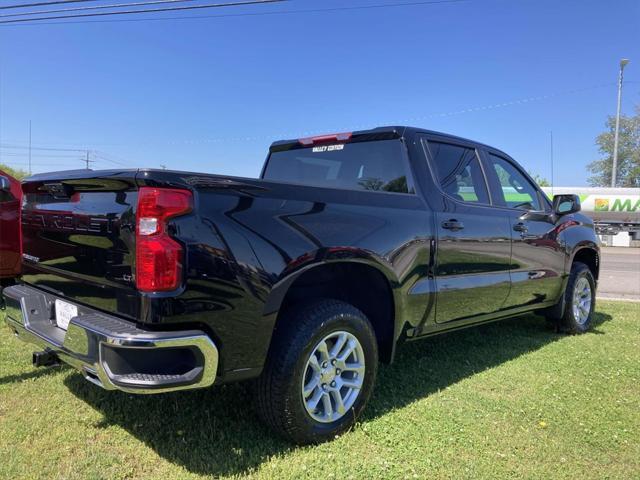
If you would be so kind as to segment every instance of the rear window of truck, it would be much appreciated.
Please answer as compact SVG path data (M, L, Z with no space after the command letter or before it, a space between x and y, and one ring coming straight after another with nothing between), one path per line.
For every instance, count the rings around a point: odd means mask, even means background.
M408 182L407 162L405 158L404 147L399 139L374 141L315 145L303 148L272 152L269 157L263 178L269 180L297 183L316 186L362 190L402 193L414 193Z

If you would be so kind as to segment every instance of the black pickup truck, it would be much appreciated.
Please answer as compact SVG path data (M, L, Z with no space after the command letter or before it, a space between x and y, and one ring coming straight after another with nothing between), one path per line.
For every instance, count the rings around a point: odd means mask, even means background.
M581 213L578 196L560 195L550 201L530 177L511 157L494 148L454 136L408 127L384 127L370 130L275 142L271 146L259 180L163 170L72 171L35 175L25 180L22 217L23 271L19 284L4 290L7 324L18 337L39 346L33 357L35 365L50 365L62 361L78 369L87 380L106 389L144 394L199 388L227 382L255 379L257 409L265 421L277 431L298 444L324 441L347 429L366 405L375 381L378 361L392 362L398 343L533 311L541 312L561 329L577 334L588 329L592 321L599 266L599 248L592 221Z

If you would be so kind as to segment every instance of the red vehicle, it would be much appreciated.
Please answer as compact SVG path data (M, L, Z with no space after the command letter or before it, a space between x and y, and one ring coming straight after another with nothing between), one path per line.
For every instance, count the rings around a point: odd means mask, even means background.
M20 273L21 260L20 223L20 209L22 194L20 182L0 169L0 282L4 282L8 279L12 279Z

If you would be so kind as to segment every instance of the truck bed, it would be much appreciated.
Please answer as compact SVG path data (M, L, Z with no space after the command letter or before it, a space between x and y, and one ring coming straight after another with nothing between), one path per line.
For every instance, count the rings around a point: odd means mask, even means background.
M226 369L255 365L260 368L265 358L278 307L286 289L280 282L291 274L332 258L354 257L359 262L372 262L410 274L415 262L429 257L429 244L413 244L416 236L427 235L431 219L418 196L320 187L282 182L165 170L126 170L92 171L85 170L35 175L23 184L25 195L23 220L24 248L22 281L60 297L153 328L196 328L206 331L219 345L233 345L233 354L224 356ZM136 208L139 189L145 186L187 189L193 193L194 205L191 213L170 220L169 233L185 248L184 283L173 292L144 293L135 288ZM410 245L411 255L393 249L398 245ZM414 256L416 249L425 251L422 255ZM415 295L416 303L424 295Z

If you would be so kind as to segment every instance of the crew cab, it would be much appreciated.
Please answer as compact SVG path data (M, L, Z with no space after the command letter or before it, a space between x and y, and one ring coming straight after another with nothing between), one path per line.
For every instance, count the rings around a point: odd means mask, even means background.
M20 222L19 217L21 197L21 191L20 182L6 172L0 170L0 287L14 279L20 272L21 257L20 254Z
M503 151L463 138L411 127L382 127L377 129L274 142L258 179L162 170L68 171L31 176L23 184L23 271L20 284L4 290L9 328L19 337L40 346L33 359L37 366L65 362L78 369L87 380L103 388L146 394L206 387L227 382L255 379L258 414L275 430L296 443L313 443L330 439L349 428L366 405L374 385L379 361L391 362L400 343L533 311L541 312L567 332L584 333L592 323L599 266L599 249L592 220L579 213L581 203L576 195L559 195L550 201L522 167Z

